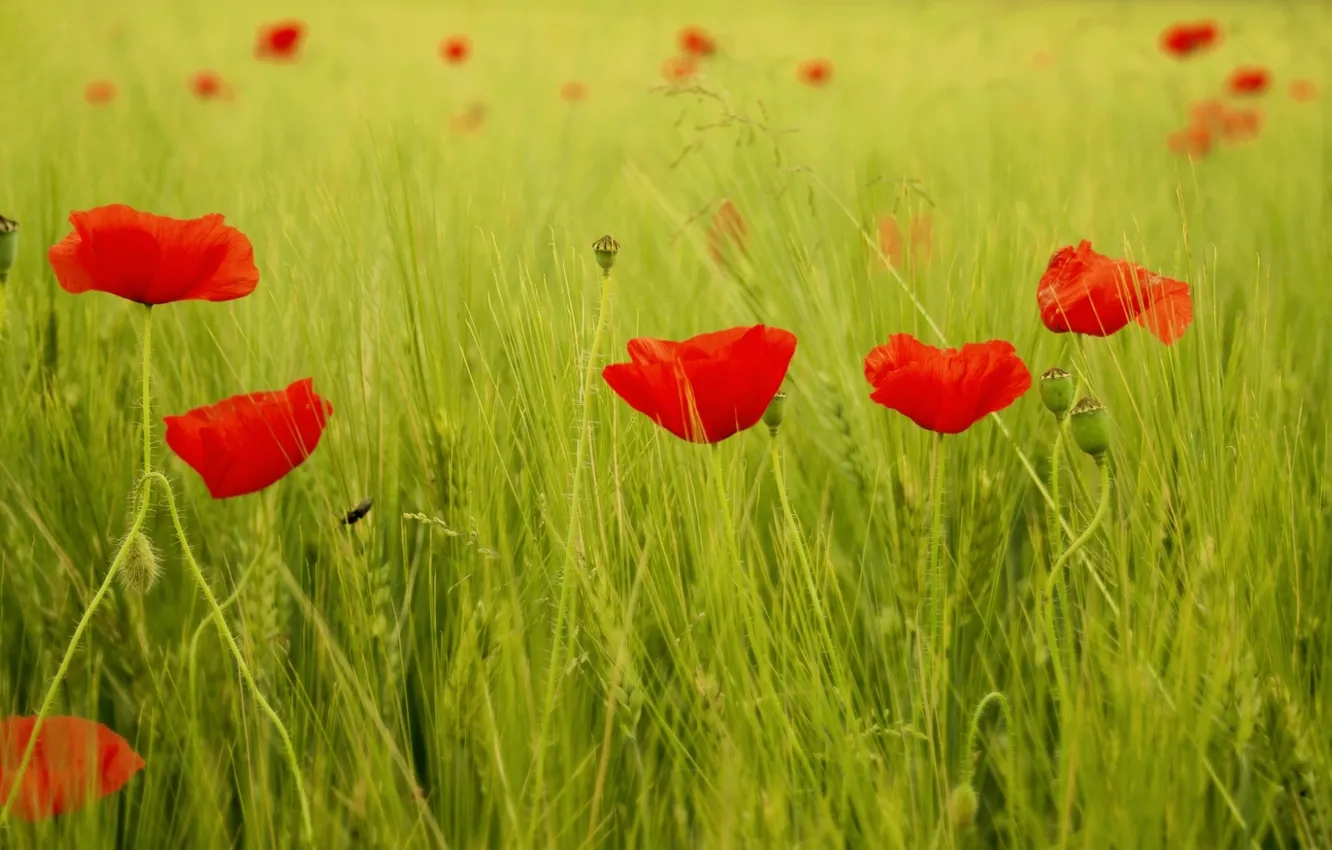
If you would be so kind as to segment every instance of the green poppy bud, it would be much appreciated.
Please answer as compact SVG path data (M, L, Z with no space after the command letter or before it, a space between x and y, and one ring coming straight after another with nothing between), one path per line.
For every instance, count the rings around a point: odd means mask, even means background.
M130 539L124 562L118 575L125 589L145 595L152 588L161 572L158 558L152 544L142 532L136 531Z
M1067 415L1074 401L1075 383L1073 378L1068 372L1056 367L1047 371L1041 376L1040 385L1040 393L1043 401L1048 410L1061 420Z
M762 420L768 427L771 434L775 436L784 419L784 408L787 397L784 392L778 391L763 414Z
M1069 418L1071 431L1077 444L1082 451L1098 459L1107 451L1110 441L1108 412L1105 407L1094 398L1084 397L1071 410Z
M619 247L619 243L609 235L605 235L596 241L593 246L598 264L605 274L609 274L615 262Z
M17 222L0 215L0 284L5 283L9 272L16 260L19 234L19 226Z
M948 816L956 829L967 829L973 825L979 809L979 799L976 791L969 782L955 787L949 795L947 803Z

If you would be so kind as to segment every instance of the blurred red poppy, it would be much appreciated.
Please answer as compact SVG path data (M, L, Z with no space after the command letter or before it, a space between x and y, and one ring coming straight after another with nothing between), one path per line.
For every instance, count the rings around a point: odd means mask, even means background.
M16 789L14 779L36 723L36 717L7 717L0 721L0 807L14 791L13 814L26 821L40 821L56 815L80 811L90 803L119 791L146 764L124 739L101 724L83 718L70 716L50 716L43 719L31 760Z
M1217 128L1224 122L1224 118L1228 108L1226 102L1219 98L1209 98L1191 103L1189 110L1190 119L1192 123L1209 128Z
M607 365L601 374L609 387L629 405L681 439L698 443L716 443L757 424L781 387L796 348L796 336L785 330L759 325L705 333L681 342L644 338L631 339L627 347L631 362Z
M662 62L661 71L663 78L672 83L682 82L696 75L698 68L695 60L688 57L671 57Z
M250 241L241 231L224 224L224 217L218 213L187 221L143 212L118 204L70 214L74 231L48 251L48 259L62 288L73 294L98 290L149 306L185 300L229 301L248 295L255 289L259 278Z
M830 82L833 74L833 66L830 60L819 58L807 60L799 65L797 69L797 77L804 84L816 87L823 86Z
M1083 239L1077 247L1063 247L1053 255L1039 283L1037 295L1043 324L1055 333L1071 332L1095 336L1109 336L1135 321L1168 345L1180 338L1193 319L1193 310L1189 286L1184 282L1161 276L1131 262L1109 258L1094 251L1089 241Z
M461 64L467 61L471 54L472 46L470 39L462 35L455 35L445 39L440 43L439 51L442 58L450 64Z
M560 93L561 99L567 102L578 102L586 99L587 95L587 88L583 83L576 81L570 81L565 83L561 86Z
M716 50L716 43L709 33L701 27L693 26L687 26L679 32L679 46L682 54L686 56L704 58L712 56Z
M1261 131L1264 121L1264 114L1262 110L1256 107L1231 109L1224 114L1220 132L1224 141L1232 144L1250 141L1257 138Z
M1292 81L1289 85L1289 96L1294 100L1300 102L1310 102L1316 100L1318 96L1318 87L1313 80L1305 79L1298 79Z
M725 265L735 252L746 253L749 229L746 221L731 200L724 199L714 215L708 230L708 252L715 262Z
M1260 67L1241 67L1234 70L1228 80L1228 89L1233 95L1242 96L1260 95L1266 92L1271 83L1271 75L1269 71Z
M1220 38L1220 28L1214 21L1200 21L1196 22L1178 23L1167 28L1161 35L1161 48L1169 54L1178 58L1185 58L1218 45Z
M115 100L118 92L115 84L108 80L97 80L88 83L85 87L84 94L85 100L92 105L105 105Z
M873 348L864 363L865 376L874 389L870 396L873 401L908 417L921 428L943 434L960 434L985 416L1006 408L1031 388L1031 374L1010 343L1001 340L964 344L961 349L942 349L922 343L909 334L894 334L886 344Z
M881 253L890 261L893 266L902 267L906 258L906 246L898 220L894 216L884 215L878 221L878 230ZM927 263L931 253L932 231L932 217L927 215L910 220L910 256L918 262Z
M290 384L286 389L232 396L215 404L194 409L182 415L165 417L166 442L170 449L200 475L214 500L255 493L275 483L304 462L317 447L332 409L332 404L314 392L311 377Z
M486 106L480 102L474 102L463 112L450 117L450 128L457 133L468 133L477 132L483 127L486 115Z
M298 20L288 20L266 25L260 28L254 50L255 56L260 59L278 62L292 61L298 58L299 50L305 35L305 24Z
M1167 136L1167 144L1171 151L1179 155L1199 159L1207 155L1212 150L1214 130L1211 125L1195 121L1183 128L1173 132Z
M200 100L230 100L232 96L232 90L230 86L217 72L210 70L204 70L196 73L190 80L190 89Z

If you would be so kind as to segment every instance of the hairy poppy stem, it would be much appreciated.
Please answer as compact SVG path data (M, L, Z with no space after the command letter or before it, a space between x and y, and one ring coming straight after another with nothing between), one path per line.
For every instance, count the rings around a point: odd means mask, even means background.
M970 784L974 778L975 772L976 750L981 720L987 707L992 704L998 704L1009 729L1013 728L1009 704L1003 692L995 691L984 696L973 711L966 740L966 748L963 753L964 760L959 784Z
M1096 512L1086 529L1074 540L1052 567L1049 585L1046 590L1044 620L1048 650L1062 697L1066 692L1066 682L1062 665L1059 655L1060 651L1054 626L1053 595L1057 591L1066 611L1069 603L1064 578L1064 569L1075 554L1092 539L1103 523L1109 511L1111 488L1110 467L1108 456L1103 454L1095 459L1101 471L1101 487Z
M1047 514L1047 532L1048 544L1052 552L1057 547L1062 546L1064 539L1061 523L1063 518L1060 494L1060 468L1064 431L1064 418L1059 416L1056 420L1056 434L1050 456L1050 502Z
M563 662L561 658L564 627L570 603L573 570L575 566L575 536L578 532L583 471L589 448L590 438L588 408L597 372L597 362L608 322L612 289L611 267L614 251L609 251L611 263L603 262L603 250L595 245L602 272L601 300L598 309L598 316L580 394L581 416L571 491L569 521L566 534L560 594L552 639L551 654L533 764L533 804L539 809L543 805L544 787L544 760L547 734L554 709ZM533 818L528 844L533 843L537 829L545 822L544 812ZM611 239L609 247L619 248Z
M146 479L158 481L164 492L176 535L187 564L209 607L213 621L232 654L255 702L274 726L282 742L290 766L300 806L304 841L313 844L314 836L308 800L304 788L299 762L289 734L281 719L262 694L226 621L221 608L192 552L182 523L169 480L160 472L153 471L147 474Z
M72 636L59 666L39 709L23 755L16 770L13 774L9 794L0 813L0 825L5 824L12 805L19 795L23 778L32 758L43 722L51 711L59 688L67 674L78 645L127 558L136 535L146 519L152 484L152 476L144 476L140 483L139 505L133 522L109 568L101 585L89 603Z

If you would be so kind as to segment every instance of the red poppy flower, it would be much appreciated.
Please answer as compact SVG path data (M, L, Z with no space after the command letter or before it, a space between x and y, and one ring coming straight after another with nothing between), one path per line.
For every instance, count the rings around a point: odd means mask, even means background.
M899 221L895 217L885 215L878 220L878 233L881 253L895 266L901 267L906 257L906 246ZM920 262L928 262L931 253L932 231L932 217L927 215L910 220L910 250L913 257Z
M1289 94L1292 99L1299 102L1310 102L1317 99L1318 95L1318 87L1314 81L1307 79L1298 79L1292 81L1289 85Z
M292 383L284 390L232 396L215 404L194 409L183 415L165 417L167 446L202 477L212 497L222 499L254 493L275 483L304 462L317 447L332 409L332 404L314 392L311 377Z
M1269 71L1260 67L1241 67L1234 70L1228 80L1228 88L1233 95L1242 96L1260 95L1266 92L1271 83L1271 75Z
M864 362L865 376L874 389L870 396L873 401L906 416L922 428L943 434L960 434L985 416L1006 408L1031 388L1031 374L1010 343L1001 340L964 344L961 349L942 349L922 343L909 334L894 334L887 343L872 350Z
M1175 131L1167 136L1167 144L1171 151L1179 155L1199 159L1210 153L1213 145L1213 129L1207 124L1195 122L1184 128Z
M782 385L796 348L796 336L785 330L758 325L703 334L681 342L644 338L631 339L626 347L632 362L607 365L602 372L605 382L629 405L681 439L699 443L716 443L757 424Z
M224 224L224 216L215 213L198 219L182 220L142 212L118 204L70 214L74 231L49 250L48 259L59 282L66 291L75 294L91 291L106 292L147 306L187 300L229 301L252 293L260 276L254 264L252 245L242 232Z
M13 813L24 821L38 821L57 815L79 811L92 802L119 791L146 764L124 739L99 723L73 716L50 716L43 719L31 760L18 786L14 789L14 778L36 723L36 717L11 717L0 720L0 807L14 790Z
M565 83L561 86L560 93L561 99L567 102L578 102L586 99L587 95L587 88L583 83L576 81L570 81Z
M1190 119L1193 124L1211 128L1219 127L1223 122L1228 108L1226 102L1218 98L1208 98L1191 104L1189 109Z
M720 264L726 264L729 256L735 252L745 253L749 230L745 220L731 200L724 199L714 215L708 230L708 251L714 261Z
M1178 58L1185 58L1218 45L1220 38L1220 28L1214 21L1198 21L1200 22L1177 23L1167 28L1161 35L1161 48L1169 54Z
M472 44L466 36L456 35L445 39L440 44L439 51L442 58L450 64L462 64L471 56Z
M1223 140L1231 144L1249 141L1257 138L1261 131L1264 120L1264 112L1260 109L1254 107L1228 110L1223 117L1221 132Z
M84 94L85 100L92 105L104 105L114 101L117 95L117 86L109 80L97 80L88 83L85 87Z
M231 87L217 72L210 70L204 70L196 73L190 80L190 89L200 100L229 100L232 95Z
M703 58L712 56L716 50L716 43L709 33L701 27L690 26L681 30L679 34L679 44L682 55Z
M833 65L828 59L809 59L799 65L797 71L798 79L807 85L817 87L825 85L831 81L833 70Z
M254 51L257 58L279 62L294 61L298 56L300 47L305 35L305 24L298 20L288 20L262 26L259 31Z
M694 59L687 57L671 57L662 62L661 71L663 78L672 83L682 82L696 75L697 71L697 65Z
M1189 286L1184 282L1164 277L1128 261L1111 259L1094 251L1085 239L1076 247L1064 247L1053 255L1040 281L1037 293L1043 324L1055 333L1072 332L1096 336L1109 336L1134 321L1147 328L1164 343L1171 344L1181 337L1192 321L1193 311Z

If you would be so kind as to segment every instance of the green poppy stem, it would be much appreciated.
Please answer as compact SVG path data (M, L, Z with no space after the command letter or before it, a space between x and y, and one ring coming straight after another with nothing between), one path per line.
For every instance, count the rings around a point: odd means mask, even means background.
M987 707L992 704L998 704L1004 717L1011 734L1012 724L1010 708L1005 696L1002 692L994 691L982 698L973 711L966 740L966 748L963 754L964 761L961 772L960 784L970 784L974 778L975 772L975 755L981 720Z
M560 593L552 639L550 664L548 668L544 699L535 749L533 769L533 804L539 809L543 805L545 750L550 721L553 715L563 663L561 656L565 624L571 602L573 574L576 567L575 542L579 524L583 469L589 451L590 437L588 408L597 371L597 362L608 323L612 290L612 277L609 265L603 264L601 295L597 321L580 392L581 414L570 501L569 521L565 539ZM528 845L534 843L536 831L545 820L544 814L538 814L532 820Z
M1063 518L1060 491L1061 481L1060 468L1064 431L1064 417L1057 417L1056 422L1056 434L1050 456L1050 489L1051 503L1048 507L1047 516L1047 544L1052 552L1063 544L1064 538L1061 522Z
M152 471L144 478L159 482L164 492L176 535L187 564L210 609L212 620L231 652L253 699L274 726L281 740L292 774L301 812L303 837L306 844L313 844L314 835L308 799L304 789L299 761L286 726L261 692L233 634L227 624L222 610L193 554L185 532L169 481L161 472Z
M14 801L20 796L21 784L34 752L42 725L52 709L60 686L67 674L79 644L127 557L136 535L140 530L146 518L150 497L152 479L145 475L140 482L139 506L132 524L111 564L101 585L94 595L77 625L54 677L39 709L23 755L11 779L10 792L0 812L0 827L5 824Z

